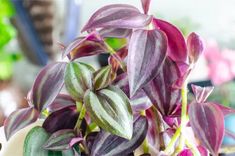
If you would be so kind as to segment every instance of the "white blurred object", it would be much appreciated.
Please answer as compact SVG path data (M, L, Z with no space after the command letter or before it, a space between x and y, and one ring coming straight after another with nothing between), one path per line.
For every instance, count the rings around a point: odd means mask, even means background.
M5 136L4 133L3 127L0 128L0 141L2 144L2 150L0 152L0 156L23 156L23 149L24 141L28 133L32 128L37 126L41 126L43 122L43 120L37 120L37 121L24 128L20 130L15 134L6 142Z

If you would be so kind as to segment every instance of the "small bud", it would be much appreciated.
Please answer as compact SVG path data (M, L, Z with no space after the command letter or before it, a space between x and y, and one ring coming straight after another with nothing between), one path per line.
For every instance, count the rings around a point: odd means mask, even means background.
M203 50L203 43L199 36L195 33L194 32L190 34L187 39L187 46L189 57L189 62L192 63L196 63Z

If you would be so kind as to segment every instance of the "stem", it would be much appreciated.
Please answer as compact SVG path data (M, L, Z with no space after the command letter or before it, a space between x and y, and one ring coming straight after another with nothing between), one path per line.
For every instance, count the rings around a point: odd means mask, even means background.
M145 138L143 144L143 148L144 154L145 154L149 153L149 149L148 142L147 138ZM146 116L146 114L145 110L141 110L140 113L141 116Z
M175 133L171 139L170 143L169 143L164 151L164 153L169 154L172 150L172 149L175 144L175 143L180 135L181 131L181 127L177 128L177 129Z
M76 129L77 133L81 130L80 129L82 122L83 118L85 117L86 111L84 104L83 104L79 114L79 116L75 126L75 131ZM80 108L80 104L82 103L76 102L77 110L79 106Z
M186 80L182 87L181 91L182 103L181 118L181 123L180 128L181 126L181 133L178 147L177 148L178 151L181 151L183 148L185 140L184 133L184 129L186 128L187 122L187 82Z
M201 155L197 148L194 144L192 144L186 139L185 138L185 142L187 146L191 149L194 156L200 156Z
M186 126L187 122L187 82L185 82L181 90L182 101L182 105L181 118L181 123L182 131L185 126Z
M147 139L145 137L143 144L143 148L144 154L150 153L149 152L149 148Z
M179 144L176 149L174 153L176 152L177 153L182 150L185 142L184 131L185 128L187 123L187 83L186 79L182 87L181 92L182 102L181 119L181 123L179 129L178 127L175 133L170 142L165 150L165 153L167 153L171 152L172 149L175 144L175 143L179 136L180 137Z

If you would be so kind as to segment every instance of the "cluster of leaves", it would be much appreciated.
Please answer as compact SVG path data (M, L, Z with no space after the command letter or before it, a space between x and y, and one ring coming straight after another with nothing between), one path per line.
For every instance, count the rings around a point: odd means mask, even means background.
M145 155L150 155L146 147L151 147L159 155L172 154L161 152L167 144L167 140L161 136L166 135L170 138L183 121L180 116L185 103L185 99L181 92L185 86L188 77L203 50L202 42L197 34L191 33L186 42L180 31L174 25L147 14L151 0L142 0L143 13L133 6L122 4L108 5L96 11L82 30L88 32L87 36L78 38L73 42L64 48L63 57L68 57L70 62L59 62L50 64L43 68L37 77L32 88L27 97L30 107L15 111L8 117L4 124L5 134L8 139L19 130L40 118L45 118L43 125L33 128L28 134L24 143L24 156L35 155L45 156L52 155L74 155L107 156L134 155L134 151L143 144L145 151ZM202 156L209 152L213 155L217 155L224 135L224 115L234 111L211 102L205 102L212 88L203 88L192 86L196 99L189 106L188 114L190 124L185 125L191 126L200 143L195 144ZM109 53L109 65L97 70L87 64L79 62L79 58L86 56L96 55L102 53ZM114 48L105 41L109 37L127 39L123 46L119 49ZM177 154L182 155L192 155L191 146L186 145ZM68 94L60 94L64 85Z
M9 23L9 19L14 15L14 9L10 1L8 0L0 0L0 11L1 9L0 16L0 80L6 80L12 77L12 63L20 58L20 55L15 53L10 53L6 50L5 46L15 37L16 33L16 32L13 26Z

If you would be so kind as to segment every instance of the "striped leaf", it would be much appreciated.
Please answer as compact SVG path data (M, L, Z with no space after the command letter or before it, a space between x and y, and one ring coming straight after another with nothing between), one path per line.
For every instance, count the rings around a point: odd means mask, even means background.
M66 129L72 129L74 128L79 115L79 113L77 111L76 106L69 106L54 112L49 115L44 122L42 127L49 133L53 133L59 130ZM86 124L84 120L82 123L82 127L85 128L86 126ZM84 132L83 130L82 132Z
M191 84L192 90L196 98L196 100L198 103L202 103L206 101L206 100L212 92L214 88L215 87L203 87L197 86L192 84L192 86Z
M141 0L142 6L143 9L145 14L147 14L149 10L149 5L150 7L151 0Z
M63 62L56 62L58 63L53 63L48 65L41 70L41 71L38 75L35 81L32 89L32 93L30 102L34 105L37 110L40 111L48 105L52 103L60 91L62 87L64 82L64 78L65 68L67 63Z
M104 67L99 70L98 71L94 73L94 80L93 78L94 84L94 88L97 90L107 87L111 82L113 78L112 68L113 67L109 65L109 66Z
M168 57L167 57L162 69L161 70L158 76L157 76L149 83L144 87L144 90L146 94L150 99L153 104L158 110L162 115L171 115L171 113L175 110L181 99L180 89L175 89L173 86L174 82L180 78L180 72L177 65L174 61Z
M141 145L144 140L145 139L148 128L148 125L146 117L141 116L134 122L133 127L133 136L131 140L128 140L115 135L110 134L110 133L103 131L99 132L98 136L96 138L91 151L91 156L121 156L121 155L125 156L132 152Z
M140 13L140 11L135 7L130 5L122 4L116 4L112 5L108 5L101 8L94 13L82 30L82 32L85 31L103 27L106 28L130 28L128 29L137 28L141 28L147 26L152 20L152 16L150 16Z
M24 142L23 155L24 156L63 156L61 152L57 152L46 150L42 148L43 145L49 137L49 134L41 127L37 126L30 130L30 131L27 135Z
M70 60L74 60L81 57L89 56L99 54L108 51L103 40L100 36L96 31L93 31L93 32L89 34L85 37L82 37L78 38L68 45L65 50L63 54L63 57L68 56L68 57Z
M101 90L96 93L89 91L86 92L84 100L86 108L92 120L99 126L103 129L116 135L129 139L131 139L132 135L133 127L132 125L133 121L131 106L128 98L127 97L120 89L113 86L109 86L108 88L104 89Z
M58 151L67 150L71 148L70 143L73 138L75 138L75 135L73 130L71 129L67 129L65 130L60 130L52 134L49 138L45 143L43 146L43 148L49 150Z
M7 140L9 140L9 138L19 130L23 128L36 121L39 115L38 111L32 107L28 107L30 108L25 108L17 110L10 114L8 118L5 120L4 125L4 129L5 135Z
M190 124L195 134L200 141L202 145L208 149L211 153L213 156L217 156L218 154L219 149L222 143L223 138L225 129L224 126L224 117L223 113L217 105L212 103L200 103L194 102L196 103L191 103L189 106L189 113Z
M150 81L155 77L157 76L165 60L167 47L167 39L163 32L159 30L144 30L138 29L140 30L135 30L132 34L129 44L129 47L127 63L127 70L129 81L130 92L130 96L133 97L137 91L143 87Z
M104 28L100 30L99 29L99 34L104 38L108 37L119 38L126 38L130 36L128 35L130 35L132 31L131 29L117 28Z
M92 84L92 80L94 69L90 66L86 64L79 62L71 62L67 65L65 73L65 86L70 95L76 100L78 101L82 101L85 93L87 89L91 89L93 85Z
M63 94L59 94L53 102L49 105L48 104L47 110L48 108L49 112L54 112L69 106L74 106L76 105L75 102L76 104L75 100L74 100L68 95Z

